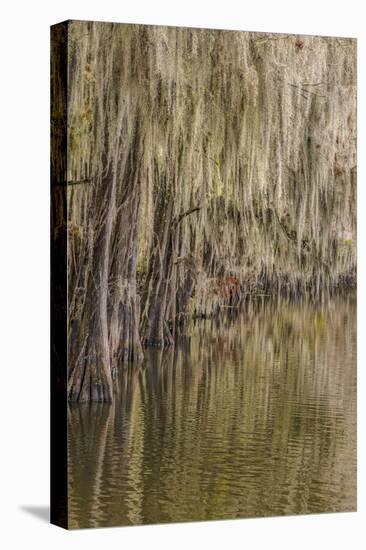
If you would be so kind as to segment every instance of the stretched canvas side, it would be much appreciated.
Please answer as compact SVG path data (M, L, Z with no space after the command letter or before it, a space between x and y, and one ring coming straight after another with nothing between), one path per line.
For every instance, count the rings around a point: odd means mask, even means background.
M67 176L67 82L68 60L68 21L51 27L51 175L51 186L50 190L51 208L51 373L51 523L67 528L68 524L67 455L67 276L67 190L66 186Z

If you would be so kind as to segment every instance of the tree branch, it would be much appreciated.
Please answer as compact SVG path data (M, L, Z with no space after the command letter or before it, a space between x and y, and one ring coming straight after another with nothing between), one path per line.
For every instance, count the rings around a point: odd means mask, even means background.
M187 216L197 211L201 210L201 206L196 206L186 211L181 214L176 218L173 219L172 224L173 225L177 225Z
M60 182L56 182L53 186L68 186L81 184L86 183L91 183L91 180L87 179L83 179L81 180L73 180Z

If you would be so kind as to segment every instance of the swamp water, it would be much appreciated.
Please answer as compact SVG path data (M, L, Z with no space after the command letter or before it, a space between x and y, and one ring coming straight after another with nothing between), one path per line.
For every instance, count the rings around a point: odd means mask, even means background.
M217 319L193 321L170 350L147 350L142 366L119 367L118 395L113 404L77 404L69 407L68 445L69 461L69 527L74 528L328 512L356 510L356 305L353 297L331 299L322 303L257 301L250 304L243 314L230 310Z

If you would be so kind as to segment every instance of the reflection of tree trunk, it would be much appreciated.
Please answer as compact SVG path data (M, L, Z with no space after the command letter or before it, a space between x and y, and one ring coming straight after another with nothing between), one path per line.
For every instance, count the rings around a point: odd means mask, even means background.
M98 443L96 447L96 464L93 488L93 496L91 502L90 513L90 517L93 521L94 527L98 527L99 523L98 513L100 508L100 501L103 488L105 471L105 459L107 451L107 439L114 436L113 428L113 424L115 417L115 403L102 405L107 414L100 415L104 421L102 427L99 432ZM98 418L100 411L92 416ZM99 405L91 405L95 407Z
M79 477L82 473L84 468L90 468L90 460L92 459L93 467L89 475L89 482L87 488L88 494L84 495L86 512L90 522L89 526L98 527L102 519L100 515L100 500L106 473L106 460L110 438L113 437L113 424L115 417L115 404L95 403L88 406L69 405L68 417L69 425L69 452L70 456L69 469L69 499L74 496L79 497L80 485ZM80 446L88 449L86 465L72 463Z

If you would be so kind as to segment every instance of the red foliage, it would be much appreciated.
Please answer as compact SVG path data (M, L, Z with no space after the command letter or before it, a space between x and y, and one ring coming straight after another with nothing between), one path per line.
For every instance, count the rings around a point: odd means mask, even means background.
M224 278L216 278L212 288L213 293L224 299L229 299L234 296L239 294L240 290L240 283L238 279L232 276Z
M295 42L295 46L299 49L303 49L304 46L304 42L300 40L298 40Z

